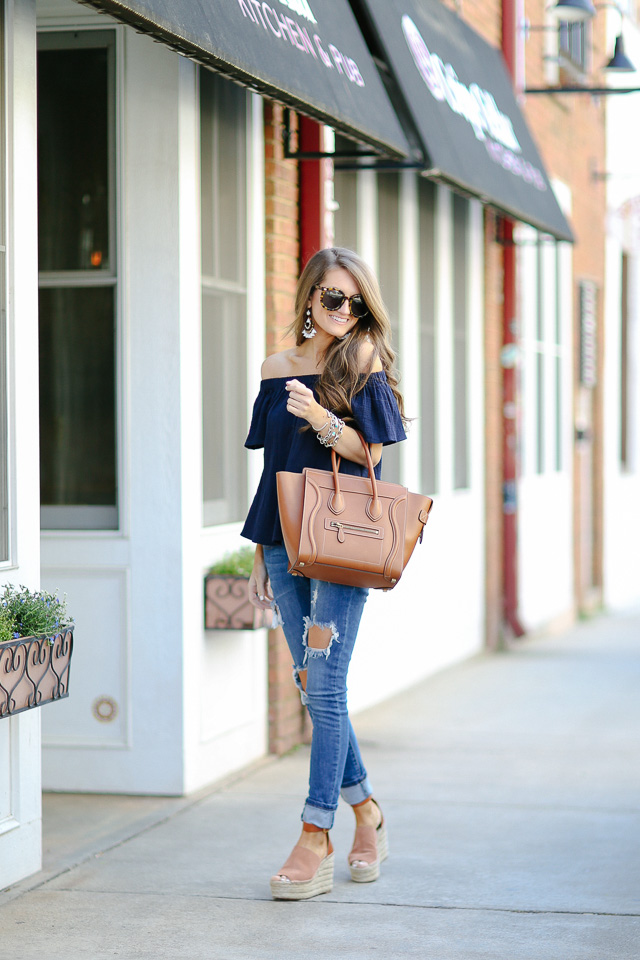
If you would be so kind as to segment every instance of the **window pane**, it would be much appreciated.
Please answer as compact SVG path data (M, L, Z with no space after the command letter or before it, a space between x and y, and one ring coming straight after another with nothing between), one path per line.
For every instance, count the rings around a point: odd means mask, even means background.
M378 245L379 277L382 295L390 316L393 348L398 351L399 325L399 283L400 275L399 252L399 194L400 178L398 172L379 173L377 177L378 193ZM382 477L394 481L400 481L400 444L394 444L384 448Z
M246 296L204 290L202 306L202 348L204 524L209 525L240 520L246 511L247 486L246 479L246 455L243 444L246 433Z
M40 414L41 500L43 505L60 506L116 506L116 429L114 289L110 287L54 289L46 288L40 290Z
M555 414L555 467L556 471L561 471L563 467L562 434L563 419L562 414L562 358L556 355L555 360L555 401L556 405Z
M560 24L559 31L559 44L560 52L566 55L572 63L582 69L586 69L586 23L580 22L571 23L565 22Z
M357 250L357 172L353 170L340 170L336 169L334 173L334 198L338 206L334 215L334 231L336 244L353 250ZM335 151L354 150L354 143L336 133L335 140Z
M555 246L555 289L556 293L555 300L555 323L554 342L558 347L562 347L562 316L561 283L562 278L561 267L561 263L560 246L556 241Z
M468 386L467 377L468 355L468 279L467 275L468 261L467 247L468 241L468 200L454 194L453 201L454 288L453 294L454 319L454 488L466 488L469 484L468 429Z
M201 122L202 240L202 269L204 276L245 284L246 157L246 92L235 84L203 69L200 73Z
M544 356L541 352L537 352L536 357L536 385L537 407L537 426L536 449L536 473L543 473L545 470L545 415L546 417L544 386L545 382L544 375Z
M435 318L435 251L434 246L435 184L421 177L418 182L419 194L420 292L420 382L421 404L420 414L422 489L429 493L436 492L436 435Z
M39 271L108 270L110 266L109 227L109 51L105 46L80 49L43 49L38 54L38 170L39 192Z
M247 93L237 85L202 68L200 74L201 208L202 256L202 329L203 523L208 526L242 519L246 512L247 498L246 452L243 445L247 416L246 272L247 218L246 200L247 184Z
M619 373L620 379L620 417L619 458L622 469L626 470L630 466L629 447L630 419L629 414L630 410L629 357L629 291L630 281L629 258L628 254L623 253L621 262L620 333Z
M542 248L543 242L539 233L537 236L536 257L536 264L537 292L536 301L537 305L536 322L536 339L543 342L544 336L544 288L543 265Z

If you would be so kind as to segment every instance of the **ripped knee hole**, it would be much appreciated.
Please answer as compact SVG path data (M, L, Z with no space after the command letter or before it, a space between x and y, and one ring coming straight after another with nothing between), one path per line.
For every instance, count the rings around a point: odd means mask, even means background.
M324 628L314 625L309 628L307 642L309 647L313 649L327 649L331 642L333 635L333 631L330 627Z

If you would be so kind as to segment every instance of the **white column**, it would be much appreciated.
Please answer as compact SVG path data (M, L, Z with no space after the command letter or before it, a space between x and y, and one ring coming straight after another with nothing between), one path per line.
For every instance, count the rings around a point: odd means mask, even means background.
M437 489L441 494L450 493L453 488L453 472L454 450L452 441L454 428L453 323L453 216L451 191L439 184L436 192L435 228L435 267L436 289L435 293L436 337L435 351L436 355L436 393L437 415L436 420L437 442Z
M265 201L263 99L256 94L252 94L249 101L247 142L248 150L247 257L247 271L249 280L247 292L247 315L248 319L247 342L247 423L249 423L253 404L260 379L260 369L266 353L265 252ZM262 468L261 457L248 455L248 488L251 493L256 489L260 479Z
M484 251L483 212L481 204L473 199L469 206L468 265L467 288L469 292L468 315L468 376L469 380L468 401L469 443L469 476L471 488L477 493L484 490L485 439L484 434L484 407L483 403L484 391Z
M535 352L534 348L536 332L537 300L536 231L528 226L518 225L514 234L514 239L517 245L517 269L519 284L518 306L520 353L517 361L520 367L520 433L521 477L535 474L536 444L536 389Z
M419 226L417 176L413 171L403 171L400 181L399 243L400 283L400 319L399 352L402 362L402 388L406 411L415 416L420 409L420 353L419 266ZM414 429L409 431L408 440L400 445L402 482L411 489L418 489L420 470L420 431L416 422Z
M357 245L362 257L372 268L377 274L378 266L378 246L377 242L378 230L377 203L377 183L375 170L363 170L358 173L357 186Z

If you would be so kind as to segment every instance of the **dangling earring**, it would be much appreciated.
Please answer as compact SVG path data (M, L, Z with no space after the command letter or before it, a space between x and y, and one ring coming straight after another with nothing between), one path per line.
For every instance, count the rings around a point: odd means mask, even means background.
M307 307L306 316L304 323L302 333L304 338L309 339L313 338L316 334L316 330L313 324L311 316L311 308Z

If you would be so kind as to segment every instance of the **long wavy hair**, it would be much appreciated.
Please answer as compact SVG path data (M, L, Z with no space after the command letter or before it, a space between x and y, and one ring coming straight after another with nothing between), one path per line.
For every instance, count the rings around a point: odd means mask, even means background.
M296 345L304 344L303 331L307 307L315 288L323 284L326 273L334 267L344 268L351 275L364 299L369 311L344 338L334 339L325 352L323 369L314 389L320 403L347 421L353 419L351 402L355 394L363 388L369 378L375 359L379 357L388 382L396 400L403 422L407 423L402 395L398 388L398 377L395 367L395 354L391 346L391 328L388 313L383 301L378 281L370 267L353 251L339 246L320 250L310 258L298 280L295 303L295 319L287 332L295 336ZM374 348L365 371L360 370L359 360L361 345L369 340Z

